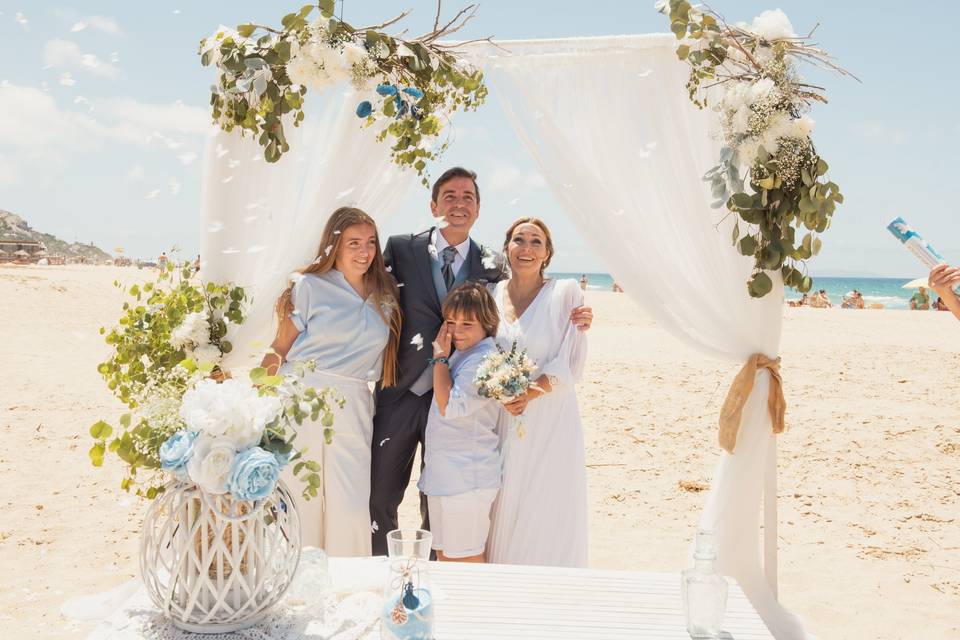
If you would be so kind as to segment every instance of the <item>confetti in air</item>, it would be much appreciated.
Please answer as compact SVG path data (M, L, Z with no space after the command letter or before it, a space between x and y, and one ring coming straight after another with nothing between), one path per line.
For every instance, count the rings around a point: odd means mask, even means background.
M379 444L380 447L382 447L386 442L390 440L390 436L386 438L382 439Z
M233 176L228 176L221 181L225 184L230 182L233 180Z
M371 525L371 531L375 533L376 532L379 530L379 527L376 521L373 521Z
M416 346L418 351L423 349L423 338L419 333L412 337L410 344Z
M328 245L325 249L324 252L326 256L329 256L333 248L333 246L332 245Z
M159 188L148 193L145 197L147 199L153 199L157 197L160 193L160 192Z
M198 156L195 152L187 152L181 154L177 156L178 160L185 166L188 166L196 160Z
M345 190L338 193L336 197L337 200L344 198L352 193L356 190L356 187L352 187L350 188Z
M217 233L224 229L224 224L219 221L214 221L208 226L207 231L210 233Z
M72 32L78 32L83 30L87 28L86 23L82 22L77 22L73 24L70 30Z
M63 86L74 86L76 83L72 76L71 72L64 72L59 79L59 84Z
M220 144L218 144L216 148L216 154L218 158L222 157L228 153L228 150L225 148Z

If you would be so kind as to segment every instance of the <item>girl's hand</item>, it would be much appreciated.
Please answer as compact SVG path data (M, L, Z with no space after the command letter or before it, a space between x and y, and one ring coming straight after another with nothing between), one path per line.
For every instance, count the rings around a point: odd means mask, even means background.
M441 326L435 339L432 343L433 349L433 357L435 358L449 356L451 348L452 338L448 325L445 321Z

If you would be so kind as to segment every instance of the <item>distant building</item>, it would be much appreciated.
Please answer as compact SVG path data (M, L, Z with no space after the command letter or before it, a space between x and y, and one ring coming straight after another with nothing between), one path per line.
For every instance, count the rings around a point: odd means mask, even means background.
M47 257L47 248L43 243L14 231L9 231L0 235L0 262L23 262L36 263L41 257Z

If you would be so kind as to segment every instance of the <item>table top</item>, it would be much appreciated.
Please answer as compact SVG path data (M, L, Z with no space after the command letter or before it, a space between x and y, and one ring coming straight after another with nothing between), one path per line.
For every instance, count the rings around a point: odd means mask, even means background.
M647 638L689 640L682 611L679 574L444 562L431 564L431 577L436 608L435 633L437 640L551 639L608 640ZM233 634L211 637L328 640L379 640L377 617L382 606L382 589L387 571L386 558L330 558L329 573L333 586L320 596L317 587L317 551L304 550L302 581L293 585L284 602L253 628ZM177 631L150 605L143 587L91 634L90 640L114 640L140 638L160 640L202 637ZM723 637L739 640L773 639L771 635L739 587L731 579Z

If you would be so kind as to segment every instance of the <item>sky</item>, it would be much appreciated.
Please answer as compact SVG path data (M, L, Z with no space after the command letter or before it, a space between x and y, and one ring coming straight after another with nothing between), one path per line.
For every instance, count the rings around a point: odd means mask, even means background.
M305 2L229 0L130 2L0 1L0 173L0 207L22 216L36 229L139 257L154 257L176 245L188 257L198 253L201 227L200 180L212 70L200 65L196 51L199 40L222 24L229 26L250 22L274 25ZM825 0L719 0L710 4L730 21L748 21L765 9L782 8L799 34L817 26L816 41L863 82L807 68L807 79L825 88L831 103L814 108L814 140L846 198L810 267L813 275L919 277L926 272L884 229L891 218L900 214L952 263L960 263L960 225L956 193L960 123L956 117L958 91L953 63L941 38L931 36L931 24L960 22L960 3L944 0L925 4L921 13L902 1L840 2ZM456 164L478 172L484 202L473 236L496 247L507 224L520 215L538 215L551 224L558 250L552 266L558 271L603 272L605 266L580 237L508 124L492 86L490 98L478 112L456 116L455 143L431 169L433 176ZM653 0L481 0L476 17L457 36L465 39L490 36L500 40L667 32L667 18L655 12ZM437 4L432 0L342 0L343 18L354 25L375 24L411 8L402 26L420 34L432 25ZM381 231L385 234L418 231L427 217L429 192L414 186ZM469 3L445 0L444 15L450 15Z

